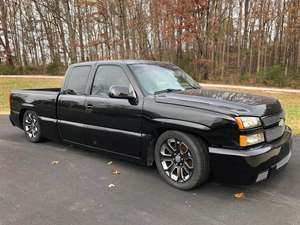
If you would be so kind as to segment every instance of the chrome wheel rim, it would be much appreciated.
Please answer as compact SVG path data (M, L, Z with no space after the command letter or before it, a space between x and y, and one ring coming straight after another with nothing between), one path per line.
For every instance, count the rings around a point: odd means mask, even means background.
M38 120L37 116L33 113L30 112L26 114L24 123L24 127L26 135L31 139L36 138L38 135L39 131Z
M174 181L181 183L188 181L191 177L193 173L194 168L193 163L193 159L192 154L189 148L183 141L175 139L176 138L170 138L165 141L162 145L160 149L160 162L163 169L166 175Z

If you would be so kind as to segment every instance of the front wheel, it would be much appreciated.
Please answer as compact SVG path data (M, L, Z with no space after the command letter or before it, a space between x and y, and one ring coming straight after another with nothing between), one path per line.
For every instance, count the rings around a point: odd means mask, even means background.
M167 131L160 136L157 141L155 148L155 160L157 167L158 171L165 181L171 185L179 189L186 190L194 188L200 184L206 181L208 177L210 172L208 151L205 143L195 136L178 131Z
M41 133L41 129L38 116L35 112L31 110L27 110L24 114L23 119L23 127L25 134L26 138L31 142L36 143L41 141L42 137Z

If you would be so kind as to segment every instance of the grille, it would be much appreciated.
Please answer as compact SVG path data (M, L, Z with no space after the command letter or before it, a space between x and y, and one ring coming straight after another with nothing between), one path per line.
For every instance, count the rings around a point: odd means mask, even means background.
M281 119L284 119L284 113L283 111L280 113L268 116L263 117L262 120L264 127L277 126Z
M265 128L265 133L266 141L269 142L270 142L279 138L282 136L285 130L285 126L284 122L283 125L281 122L284 118L284 112L281 112L281 113L264 117L262 119L263 124Z

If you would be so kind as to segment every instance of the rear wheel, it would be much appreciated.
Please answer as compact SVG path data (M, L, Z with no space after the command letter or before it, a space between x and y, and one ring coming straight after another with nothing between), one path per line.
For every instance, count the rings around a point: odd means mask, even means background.
M210 173L208 152L207 147L204 142L192 135L177 131L167 131L160 136L157 141L155 148L155 161L159 172L166 182L175 187L179 189L186 190L194 188L198 185L206 181Z
M27 110L24 114L23 119L23 127L25 134L26 138L31 142L35 143L40 142L42 138L40 125L38 116L35 112L31 110Z

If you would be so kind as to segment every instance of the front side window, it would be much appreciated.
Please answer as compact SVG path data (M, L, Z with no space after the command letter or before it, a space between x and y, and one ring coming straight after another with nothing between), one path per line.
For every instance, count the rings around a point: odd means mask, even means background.
M168 90L185 90L189 89L200 88L199 84L195 81L187 74L177 66L170 64L131 64L130 67L137 79L143 89L149 94L154 94L161 91Z
M71 71L69 75L67 84L65 88L68 94L80 95L84 95L87 84L88 78L91 68L90 66L79 66L71 69Z
M106 97L108 97L110 87L114 85L117 85L129 87L130 83L127 77L121 67L117 66L105 65L106 66L102 66L98 67L94 80L92 88L92 95L96 95Z

